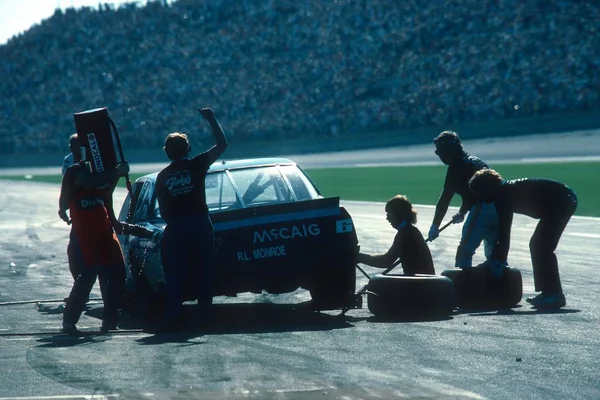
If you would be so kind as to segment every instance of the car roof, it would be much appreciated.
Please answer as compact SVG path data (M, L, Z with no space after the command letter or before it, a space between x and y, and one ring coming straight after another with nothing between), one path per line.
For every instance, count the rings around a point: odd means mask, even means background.
M296 163L290 159L278 157L266 157L264 158L238 159L234 160L219 160L212 164L209 169L209 173L222 171L226 170L265 166L282 165L296 165ZM140 179L144 178L146 179L155 180L159 172L156 172L139 177Z

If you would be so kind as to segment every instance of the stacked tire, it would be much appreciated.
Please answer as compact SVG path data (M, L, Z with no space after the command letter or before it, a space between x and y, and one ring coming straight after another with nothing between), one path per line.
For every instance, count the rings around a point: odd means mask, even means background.
M433 319L446 317L454 311L454 289L452 280L445 276L431 275L378 274L371 277L366 289L368 306L369 311L380 319Z
M466 308L478 309L487 308L513 308L522 300L522 276L520 271L515 268L506 268L500 277L494 277L488 268L482 267L474 267L467 269L457 269L445 270L440 274L452 280L455 290L455 299L457 307Z

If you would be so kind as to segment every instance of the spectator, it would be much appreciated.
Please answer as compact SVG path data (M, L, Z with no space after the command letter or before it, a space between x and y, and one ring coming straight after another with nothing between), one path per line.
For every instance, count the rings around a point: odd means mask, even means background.
M492 2L466 0L459 2L406 0L401 2L386 0L325 2L314 0L298 2L260 0L207 2L180 1L60 10L51 17L1 46L0 108L4 111L0 131L2 138L1 152L45 152L61 150L62 140L54 133L70 128L72 110L87 105L109 106L120 125L124 147L153 148L163 141L161 135L172 124L184 131L192 130L194 118L185 106L201 99L224 111L231 135L241 142L253 139L310 139L332 135L365 134L369 131L530 116L569 111L599 110L600 36L596 33L600 7L596 2L562 2L503 0Z

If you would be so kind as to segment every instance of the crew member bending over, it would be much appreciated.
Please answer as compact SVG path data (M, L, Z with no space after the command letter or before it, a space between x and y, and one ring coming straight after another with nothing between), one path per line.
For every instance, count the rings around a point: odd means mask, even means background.
M529 244L534 276L535 290L542 293L526 300L536 309L558 309L566 305L559 274L558 264L555 251L561 236L569 220L577 208L577 198L572 189L558 181L541 178L525 178L505 181L500 174L490 168L476 172L469 184L471 189L484 201L493 201L497 210L499 223L498 238L492 254L492 260L488 264L495 276L501 275L507 265L507 257L509 250L511 229L514 213L523 214L539 220Z
M439 227L453 197L457 193L461 198L461 205L458 213L452 217L452 223L462 223L468 213L463 227L460 242L456 252L455 263L456 268L472 268L472 260L476 250L483 240L486 259L491 256L497 233L497 215L493 204L478 201L467 185L469 180L475 172L484 168L489 168L487 164L477 157L466 152L457 133L450 131L444 131L434 139L435 153L444 164L448 165L446 176L442 192L437 202L434 216L428 236L429 241L435 240L439 235Z
M424 274L435 274L434 266L429 248L426 243L421 232L415 225L417 221L417 212L413 209L412 205L405 195L397 195L386 203L385 210L387 214L386 218L391 226L398 230L391 247L385 254L377 255L371 255L359 252L357 261L364 264L375 267L385 269L391 269L398 260L402 265L403 271L405 275Z

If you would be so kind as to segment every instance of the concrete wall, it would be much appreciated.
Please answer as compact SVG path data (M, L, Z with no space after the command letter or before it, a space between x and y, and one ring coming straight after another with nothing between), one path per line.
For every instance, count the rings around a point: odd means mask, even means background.
M545 116L527 119L515 119L479 122L456 125L426 127L408 130L361 134L357 135L342 135L335 137L329 137L318 140L240 142L234 137L229 138L230 145L227 151L227 158L248 158L264 156L280 156L372 148L425 143L429 143L442 130L456 130L463 139L523 135L556 132L565 132L583 129L600 129L600 113L546 115ZM0 156L0 168L56 166L61 164L63 158L69 150L65 142L65 153L21 154L4 155ZM132 163L146 163L167 161L161 148L147 149L138 149L124 148L125 157ZM203 150L194 147L194 152Z

